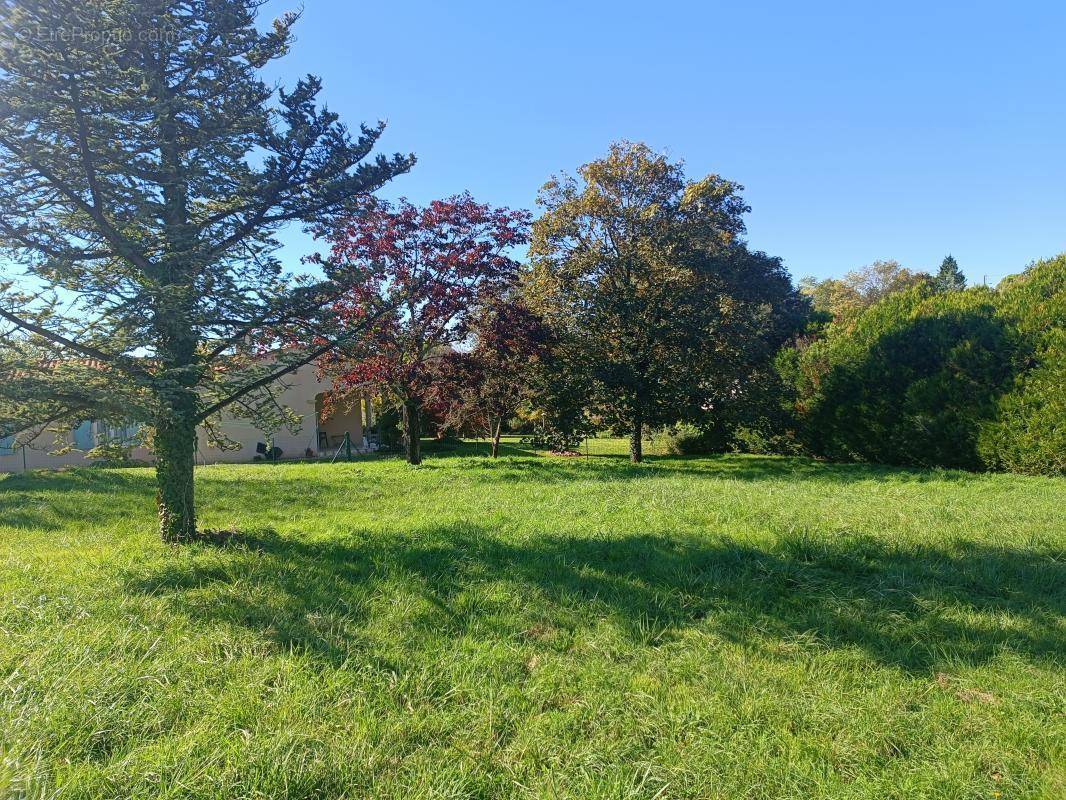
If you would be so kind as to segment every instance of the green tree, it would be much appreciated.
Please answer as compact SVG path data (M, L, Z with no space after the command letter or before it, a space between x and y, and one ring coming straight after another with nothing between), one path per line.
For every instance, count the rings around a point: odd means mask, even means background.
M840 318L778 353L777 373L790 388L800 437L813 454L836 459L976 469L1002 469L1035 474L1061 474L1066 472L1066 314L1066 254L1029 265L1023 273L1007 278L994 291L983 287L945 291L930 281L892 294L853 315Z
M815 310L827 314L834 319L851 318L890 295L932 281L928 273L907 269L894 260L877 260L868 265L848 272L840 279L830 278L819 281L809 276L800 281L800 291L810 299Z
M612 427L629 432L631 461L640 462L644 428L702 416L708 407L735 390L756 365L766 362L782 341L785 321L801 305L779 260L748 250L743 242L745 205L739 185L714 175L689 182L680 166L642 144L623 142L612 145L606 157L580 167L578 177L561 176L544 185L537 200L545 212L534 224L530 252L533 265L527 288L528 301L557 332L569 376L585 375L594 412Z
M287 52L296 15L288 14L263 33L254 26L261 0L32 0L0 6L0 249L26 270L20 286L0 279L1 369L0 423L6 432L73 423L91 416L131 416L149 424L157 462L159 520L163 539L182 542L195 534L193 459L197 425L211 423L223 409L256 417L285 415L273 400L271 384L334 346L318 311L342 291L334 281L293 280L281 270L273 234L286 223L322 224L355 208L353 203L412 165L409 155L366 160L383 130L380 124L351 136L335 115L315 106L320 80L308 75L290 91L275 91L258 78L259 69ZM291 346L314 338L314 346Z
M949 254L944 258L934 279L934 283L939 291L958 291L966 288L966 281L965 277L961 271L955 258Z

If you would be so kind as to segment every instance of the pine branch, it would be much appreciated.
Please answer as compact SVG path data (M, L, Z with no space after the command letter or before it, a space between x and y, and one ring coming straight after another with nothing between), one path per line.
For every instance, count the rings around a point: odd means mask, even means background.
M375 322L386 314L396 309L394 306L380 309L373 315L365 319L359 324L349 329L346 334L332 341L311 349L305 356L279 369L248 384L227 397L216 402L198 414L196 420L200 422L217 413L240 398L266 385L307 365L326 354L361 336Z
M96 348L78 343L39 325L22 319L0 308L0 317L7 320L23 330L39 335L53 343L113 366L133 377L144 377L148 375L133 359L125 356L110 354Z

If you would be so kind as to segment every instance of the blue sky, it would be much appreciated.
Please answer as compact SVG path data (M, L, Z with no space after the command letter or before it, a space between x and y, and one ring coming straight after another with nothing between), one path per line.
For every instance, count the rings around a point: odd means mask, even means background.
M292 54L271 66L269 76L287 82L309 71L324 77L324 101L353 127L361 121L388 120L382 150L416 153L420 163L383 193L423 202L467 189L483 202L532 209L538 187L550 176L602 155L613 139L641 140L685 161L690 178L714 172L746 185L750 244L782 258L795 277L836 275L878 259L893 258L912 268L932 269L951 251L972 282L994 282L1030 261L1066 250L1066 2L880 3L756 2L465 2L461 0L398 3L305 0ZM292 262L312 247L299 231L285 232L285 258ZM264 7L264 22L297 3L273 0Z

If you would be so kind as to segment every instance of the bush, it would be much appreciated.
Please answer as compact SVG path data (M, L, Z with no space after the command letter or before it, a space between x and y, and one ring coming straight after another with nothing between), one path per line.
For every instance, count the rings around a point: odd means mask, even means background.
M982 425L995 419L997 398L1007 390L1016 371L1021 347L1014 333L996 313L994 293L982 288L938 295L925 285L887 297L850 320L828 326L826 338L810 345L800 354L798 404L803 422L800 436L814 454L838 460L858 460L897 464L979 469L985 466L978 445Z
M770 430L753 427L741 426L733 432L731 448L733 452L760 455L800 455L803 451L802 444L797 440L794 430Z
M925 285L892 295L855 316L829 325L821 337L786 350L777 360L778 374L792 388L800 438L810 453L834 459L973 469L1006 469L1030 473L1063 474L1066 466L1066 255L1034 264L993 291L983 288L937 294Z
M1009 391L999 399L995 420L982 431L980 450L989 467L1033 474L1066 474L1066 253L1055 258L1031 264L1022 274L1004 282L1000 290L1000 313L1026 340L1030 355L1025 369L1017 375Z
M1066 360L1061 356L1065 342L1061 342L1055 360L1050 359L1034 370L1018 378L1015 388L999 400L996 420L985 428L980 439L980 451L989 468L1032 474L1066 475L1066 380Z
M663 448L668 454L685 456L707 454L715 452L723 452L720 443L715 443L715 437L706 430L702 430L690 424L680 424L664 432L663 441Z

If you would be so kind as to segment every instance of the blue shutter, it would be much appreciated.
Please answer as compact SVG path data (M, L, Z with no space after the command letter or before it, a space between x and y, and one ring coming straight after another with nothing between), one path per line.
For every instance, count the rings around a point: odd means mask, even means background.
M14 445L15 439L14 435L0 438L0 456L13 454L15 451Z

